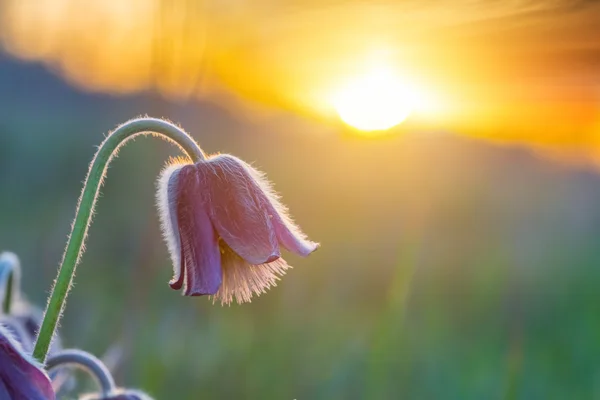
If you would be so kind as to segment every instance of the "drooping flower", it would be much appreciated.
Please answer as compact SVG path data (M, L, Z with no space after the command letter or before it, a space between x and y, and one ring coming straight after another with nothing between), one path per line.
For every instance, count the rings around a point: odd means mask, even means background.
M50 380L39 364L24 352L18 341L14 339L9 331L0 325L0 399L13 400L55 400L55 395Z
M137 390L125 389L116 389L116 390L107 395L93 394L84 395L80 400L152 400L152 398L146 394L142 392Z
M259 295L275 284L290 266L281 258L280 247L305 257L317 248L318 244L308 240L288 214L287 209L279 200L270 183L263 174L234 156L223 154L192 164L177 161L165 168L159 180L158 203L163 231L171 256L174 268L174 277L169 284L175 289L184 288L184 294L189 296L212 295L223 304L230 304L234 298L238 303L249 302L254 294Z

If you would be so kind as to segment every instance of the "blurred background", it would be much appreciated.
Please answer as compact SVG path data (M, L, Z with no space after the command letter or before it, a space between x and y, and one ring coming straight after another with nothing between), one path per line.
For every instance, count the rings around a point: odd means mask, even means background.
M138 115L162 116L182 125L209 152L230 152L266 171L302 228L323 247L308 259L286 256L294 267L275 289L244 306L214 307L207 298L185 298L168 288L171 268L154 207L155 179L168 157L177 155L176 149L157 140L140 139L125 147L111 166L61 328L64 344L103 355L120 354L114 371L119 385L142 388L158 399L600 399L600 178L597 167L600 144L600 5L591 1L354 1L134 0L130 1L0 0L0 249L14 251L23 259L25 292L33 302L43 306L63 251L83 179L96 147L114 126Z

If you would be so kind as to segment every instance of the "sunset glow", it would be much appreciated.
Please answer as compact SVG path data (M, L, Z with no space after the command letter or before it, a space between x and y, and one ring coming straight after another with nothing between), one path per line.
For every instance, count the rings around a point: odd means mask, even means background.
M383 131L391 128L403 122L409 115L413 108L415 94L394 75L389 69L379 68L370 71L366 74L351 82L334 97L333 103L341 119L350 126L363 131Z
M79 89L122 95L152 90L170 99L192 101L197 98L218 104L240 118L291 112L316 123L337 124L340 120L360 132L384 132L408 119L412 130L440 130L501 142L517 143L556 152L574 153L598 159L597 135L600 124L597 66L599 4L570 10L564 2L486 2L477 7L465 0L448 7L432 2L336 2L312 3L292 13L287 6L273 7L269 1L241 2L234 7L212 6L198 2L160 2L149 0L134 0L124 3L91 0L84 3L68 0L0 0L0 48L12 56L41 63Z

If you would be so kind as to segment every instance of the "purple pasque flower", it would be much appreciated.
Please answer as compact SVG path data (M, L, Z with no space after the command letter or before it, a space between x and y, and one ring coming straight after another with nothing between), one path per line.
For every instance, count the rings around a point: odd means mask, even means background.
M117 389L107 395L93 394L84 395L80 400L152 400L152 398L146 394L142 392L137 390L125 389Z
M235 299L239 303L250 302L253 295L263 293L277 281L290 267L281 257L280 246L301 256L307 256L317 248L318 244L308 240L297 225L291 219L286 208L279 200L270 183L263 174L241 160L231 155L220 154L193 164L177 161L166 167L160 177L157 200L163 231L174 267L174 277L169 284L175 289L184 288L184 294L189 296L212 295L223 304L229 304Z
M39 364L24 352L18 341L14 339L9 331L0 325L0 399L13 400L55 400L55 395L50 380Z

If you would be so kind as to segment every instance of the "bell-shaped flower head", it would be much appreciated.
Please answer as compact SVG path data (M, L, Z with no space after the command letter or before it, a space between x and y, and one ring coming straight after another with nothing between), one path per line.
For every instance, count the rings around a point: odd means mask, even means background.
M290 267L281 257L280 246L303 257L317 249L318 244L308 240L297 225L291 219L286 208L279 200L270 183L261 172L234 156L223 154L210 157L195 164L188 164L177 161L166 167L160 177L157 197L163 231L171 256L174 268L174 277L170 283L173 289L184 289L184 294L189 296L212 295L223 304L230 304L234 299L241 303L251 301L252 296L263 293L277 281Z
M0 399L13 400L55 400L55 395L50 380L39 364L24 352L19 342L13 338L10 332L2 326L0 326Z

